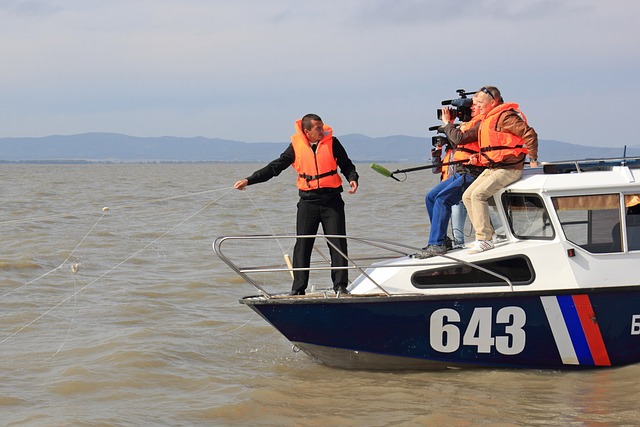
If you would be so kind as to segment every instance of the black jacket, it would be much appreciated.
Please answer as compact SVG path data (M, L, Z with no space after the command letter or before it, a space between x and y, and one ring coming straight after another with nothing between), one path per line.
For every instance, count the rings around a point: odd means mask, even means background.
M292 143L291 143L277 159L272 161L264 167L254 172L251 176L247 177L248 183L250 185L264 182L278 175L294 163L295 159L295 154ZM359 176L356 171L356 167L347 155L346 151L337 138L333 137L333 153L341 172L348 182L353 181L358 182ZM314 198L320 195L325 195L338 194L343 191L342 186L334 189L325 189L305 191L299 190L300 197L305 199Z

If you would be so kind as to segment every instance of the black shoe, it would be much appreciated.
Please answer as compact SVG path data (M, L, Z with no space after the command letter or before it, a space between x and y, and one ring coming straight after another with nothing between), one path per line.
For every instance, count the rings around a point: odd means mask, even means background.
M435 256L436 255L443 255L447 253L447 248L445 244L439 245L435 244L431 244L422 250L427 254Z
M454 243L450 237L446 235L444 244L447 250L449 250L453 249L454 245Z
M292 290L289 294L290 296L299 295L305 295L305 290Z
M344 285L340 285L333 289L335 290L336 294L345 294L343 295L349 294L349 291L348 291L346 286Z
M428 246L426 246L421 248L421 252L417 253L411 255L411 257L420 259L424 259L429 258L434 256L435 255L428 252L427 253L427 249L430 247Z

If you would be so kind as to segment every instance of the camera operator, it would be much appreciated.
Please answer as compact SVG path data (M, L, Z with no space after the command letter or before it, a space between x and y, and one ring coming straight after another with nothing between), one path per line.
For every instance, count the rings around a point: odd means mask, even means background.
M471 119L467 122L463 122L458 128L454 124L455 118L451 116L451 111L448 107L441 110L441 118L445 126L438 130L446 135L451 152L449 156L445 155L446 163L456 163L443 166L443 180L426 194L425 201L431 224L429 240L424 252L430 255L444 255L448 250L446 233L449 220L451 217L454 240L451 248L459 248L464 246L464 225L466 218L466 211L464 206L461 202L463 192L475 179L483 171L484 167L465 164L474 155L478 155L479 151L477 134L482 118L474 101L471 107Z

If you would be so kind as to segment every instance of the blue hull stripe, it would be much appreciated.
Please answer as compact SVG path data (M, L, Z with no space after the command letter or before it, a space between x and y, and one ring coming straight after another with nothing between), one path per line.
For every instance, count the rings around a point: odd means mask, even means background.
M587 338L585 334L573 299L571 295L556 296L560 307L576 353L580 365L594 365L594 361L588 343Z

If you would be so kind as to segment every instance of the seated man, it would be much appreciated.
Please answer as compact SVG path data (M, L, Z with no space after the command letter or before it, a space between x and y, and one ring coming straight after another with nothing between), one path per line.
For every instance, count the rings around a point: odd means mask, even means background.
M478 140L480 148L480 155L471 157L472 163L487 167L464 192L463 201L475 231L476 241L468 253L473 254L494 249L493 236L495 231L490 220L488 201L498 191L521 178L526 156L529 155L530 167L537 167L538 139L536 132L527 122L515 103L505 103L497 87L487 86L481 88L474 96L474 103L478 104L479 112L484 118L478 132Z

